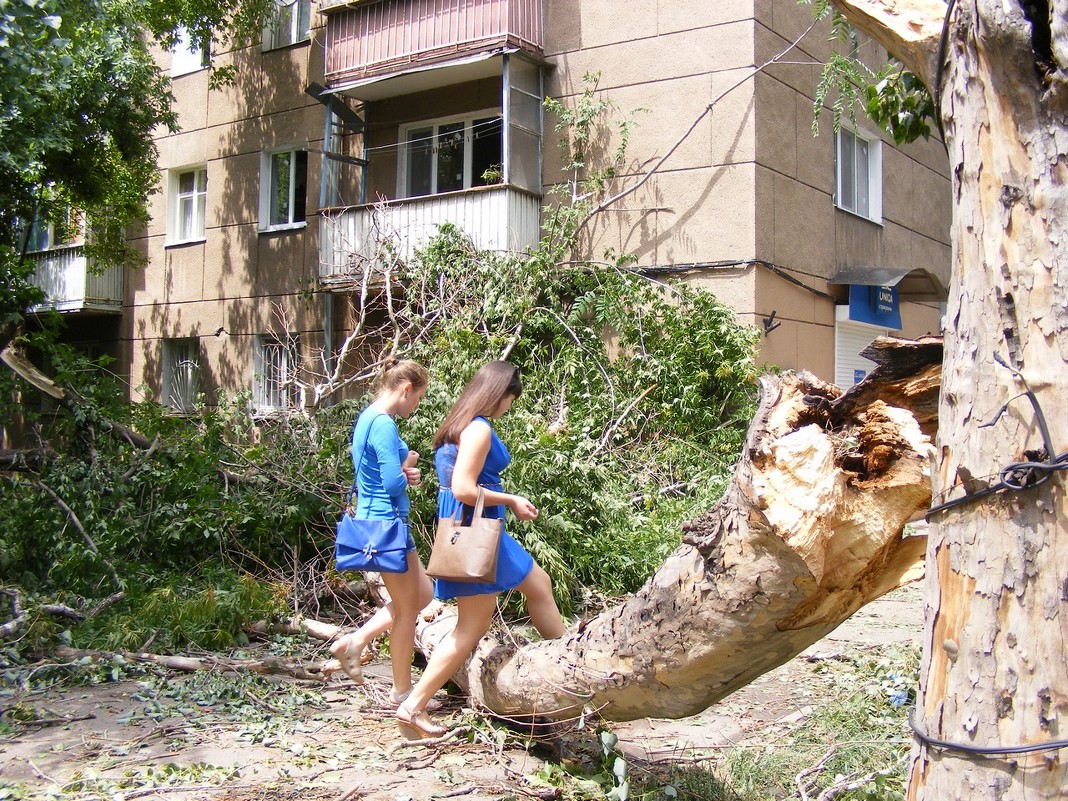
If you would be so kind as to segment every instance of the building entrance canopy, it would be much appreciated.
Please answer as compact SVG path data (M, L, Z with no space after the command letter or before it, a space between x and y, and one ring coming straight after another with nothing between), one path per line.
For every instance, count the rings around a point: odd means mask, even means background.
M862 285L880 287L896 287L899 296L902 300L913 301L931 301L944 302L948 297L947 289L935 274L924 268L855 265L840 268L829 278L829 283L844 285Z

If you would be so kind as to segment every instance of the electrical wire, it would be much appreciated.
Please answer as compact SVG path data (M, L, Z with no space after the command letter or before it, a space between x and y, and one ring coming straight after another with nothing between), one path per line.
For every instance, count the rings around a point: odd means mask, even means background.
M948 152L948 148L941 113L942 83L944 71L944 62L948 39L950 17L957 0L949 0L940 36L936 60L936 68L934 94L935 114L936 121L944 147Z
M1068 740L1054 740L1045 742L1014 746L979 746L963 743L956 743L931 737L919 729L915 722L916 706L910 709L908 717L908 723L916 739L928 747L955 751L978 756L997 756L1030 753L1068 748Z

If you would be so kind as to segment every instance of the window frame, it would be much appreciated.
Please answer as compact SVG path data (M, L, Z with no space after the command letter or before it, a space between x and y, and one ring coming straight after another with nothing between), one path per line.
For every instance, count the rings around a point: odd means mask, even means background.
M171 63L170 74L172 78L195 73L209 68L211 63L210 48L193 44L188 29L183 26L178 29L178 40L171 49Z
M65 211L66 220L63 224L47 221L38 216L30 220L17 219L19 241L24 244L27 253L38 253L80 246L85 244L84 231L85 227L83 214L68 206Z
M195 337L163 338L162 347L163 351L161 385L161 396L162 404L176 414L188 414L195 411L195 405L200 392L201 356L199 338ZM192 368L187 385L183 388L176 387L175 373L184 361Z
M837 132L835 138L834 168L835 172L834 205L839 209L877 224L882 224L882 140L876 136L841 126ZM863 143L866 150L866 168L863 172L857 169L856 154L859 150L857 143ZM846 175L847 149L852 151L853 166L850 177ZM846 193L851 193L853 200L851 205ZM863 193L865 203L860 202Z
M286 2L276 0L276 8L263 32L262 50L267 51L279 49L309 41L311 34L311 0L290 0ZM283 26L280 21L283 15L288 16L289 26Z
M308 189L308 151L306 146L298 145L261 152L259 228L260 232L300 229L305 227L307 223ZM285 155L289 155L289 184L287 188L287 197L288 210L286 222L274 222L278 194L276 190L276 158ZM294 164L303 160L303 174L302 179ZM295 217L299 213L299 220Z
M206 241L208 177L206 164L175 168L170 171L169 201L172 207L169 217L170 227L167 236L168 246ZM187 236L183 230L183 204L187 199L192 205L192 218L191 230ZM189 174L193 175L193 189L189 192L184 192L181 187L182 177ZM202 186L199 180L203 177Z
M453 191L466 191L472 188L492 184L476 181L473 172L473 151L472 143L475 123L491 119L495 120L500 130L500 164L503 171L505 141L504 132L504 114L498 109L490 108L470 113L422 120L400 126L398 141L399 161L397 175L397 197L404 198L431 197ZM463 176L460 188L440 191L438 148L437 142L440 128L463 122ZM414 195L410 190L410 180L412 173L412 144L415 140L409 138L413 132L426 128L432 128L430 192Z
M272 334L260 334L255 337L253 387L253 397L255 413L265 415L289 412L296 407L296 389L294 379L299 361L299 336L288 334L284 340Z

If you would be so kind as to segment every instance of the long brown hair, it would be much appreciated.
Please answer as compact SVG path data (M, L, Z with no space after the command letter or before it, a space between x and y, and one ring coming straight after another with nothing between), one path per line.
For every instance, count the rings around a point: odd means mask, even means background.
M432 446L435 449L447 443L457 443L461 432L475 417L492 415L507 396L518 398L522 390L518 367L504 361L492 361L480 368L465 387L433 437Z

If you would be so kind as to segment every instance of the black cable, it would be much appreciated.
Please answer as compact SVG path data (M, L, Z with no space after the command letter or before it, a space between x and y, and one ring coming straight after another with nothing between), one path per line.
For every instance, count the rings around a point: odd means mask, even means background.
M941 108L942 83L945 54L947 45L950 17L957 0L949 0L941 32L937 54L934 95L936 121L944 147L948 151L948 146L942 121Z
M1011 371L1024 386L1025 391L1006 401L990 421L979 427L984 428L994 426L1013 402L1022 397L1026 397L1032 406L1042 439L1047 462L1023 461L1010 463L999 472L999 481L989 486L930 508L924 518L929 521L932 515L969 503L1002 490L1020 491L1039 486L1044 483L1057 471L1068 470L1068 450L1053 458L1054 451L1051 434L1046 417L1037 397L1019 370L1011 366L999 353L995 352L992 358L1001 366Z
M916 706L910 709L908 717L908 723L915 737L926 746L948 750L952 750L974 755L987 756L1007 755L1029 753L1050 750L1057 750L1068 747L1068 740L1059 740L1016 746L979 746L942 740L931 737L919 730L914 721Z
M1021 491L1039 486L1049 479L1054 472L1068 470L1068 450L1049 462L1013 462L1001 470L999 482L974 492L929 508L924 518L930 520L931 516L974 501L1003 490ZM1026 478L1037 473L1041 475L1031 481Z

